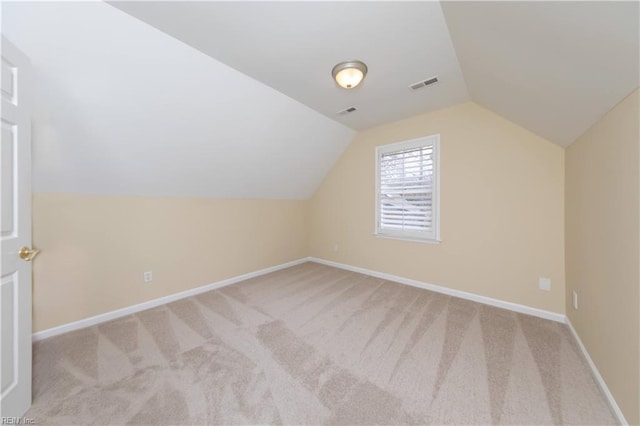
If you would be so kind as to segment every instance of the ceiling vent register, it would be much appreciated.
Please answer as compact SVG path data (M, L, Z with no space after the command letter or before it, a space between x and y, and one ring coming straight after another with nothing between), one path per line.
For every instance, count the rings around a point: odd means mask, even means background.
M359 109L355 106L351 106L349 107L344 109L337 112L336 114L339 115L343 115L351 113L358 110Z
M427 86L432 85L438 82L439 81L437 76L434 76L434 77L418 82L411 84L408 86L411 90L415 90L414 91Z

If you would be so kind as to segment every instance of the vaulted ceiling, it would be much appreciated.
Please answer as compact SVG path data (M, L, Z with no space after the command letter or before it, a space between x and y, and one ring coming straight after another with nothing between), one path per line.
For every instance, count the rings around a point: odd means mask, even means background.
M471 99L559 145L566 146L639 85L639 2L214 2L146 1L142 2L2 2L2 32L32 59L34 79L34 178L35 190L108 194L280 198L309 198L356 131ZM369 73L361 86L349 91L338 88L329 75L336 62L358 58L369 65ZM439 83L412 92L407 85L438 75ZM359 110L343 116L335 112L354 105Z
M505 2L447 2L442 5L458 58L462 67L471 99L559 145L567 146L625 97L639 86L640 42L640 2L619 2L549 1Z
M470 99L485 106L557 144L567 146L623 98L639 85L639 2L570 2L566 1L496 2L401 2L111 2L110 3L205 53L354 129L363 129ZM350 91L339 89L329 76L335 63L351 59L362 59L370 68L363 85ZM407 85L438 75L440 82L412 93ZM360 110L342 117L335 113L354 104Z
M226 198L266 198L305 199L310 197L349 142L355 132L279 92L241 73L103 2L17 2L2 4L3 33L30 57L33 70L33 184L35 192L66 192L106 195L165 196L196 196Z
M469 100L464 81L439 2L125 2L111 4L205 53L305 104L327 116L352 128L359 130ZM330 76L334 64L358 58L367 64L369 71L362 85L348 91L338 87ZM440 82L425 91L411 92L407 85L435 76L439 76ZM354 104L359 108L357 112L342 116L335 113Z

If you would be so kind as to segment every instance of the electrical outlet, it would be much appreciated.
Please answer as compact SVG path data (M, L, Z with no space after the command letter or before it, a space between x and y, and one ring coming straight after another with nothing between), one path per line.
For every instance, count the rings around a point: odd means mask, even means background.
M153 278L152 275L152 271L146 271L148 272L144 272L143 276L144 282L151 282Z
M338 243L335 243L332 248L333 252L337 252L339 251L339 247Z
M550 291L551 289L551 280L548 278L540 277L539 280L539 289L545 291Z
M573 307L576 311L578 308L578 295L576 291L573 291Z

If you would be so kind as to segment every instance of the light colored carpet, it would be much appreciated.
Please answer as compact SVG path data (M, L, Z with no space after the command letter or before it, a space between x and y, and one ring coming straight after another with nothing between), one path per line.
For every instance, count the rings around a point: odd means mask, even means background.
M610 411L574 341L564 325L314 263L307 263L86 329L45 340L34 345L34 402L27 415L44 424L336 424L615 424Z

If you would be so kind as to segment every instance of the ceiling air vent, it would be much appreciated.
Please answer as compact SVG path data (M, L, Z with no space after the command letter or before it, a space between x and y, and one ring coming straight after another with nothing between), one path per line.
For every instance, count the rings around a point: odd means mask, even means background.
M411 84L408 86L411 90L415 90L434 84L438 82L438 78L439 77L435 76L434 77L418 82Z
M351 113L357 110L358 108L354 106L350 106L350 107L344 109L337 112L335 113L338 115L343 115Z

